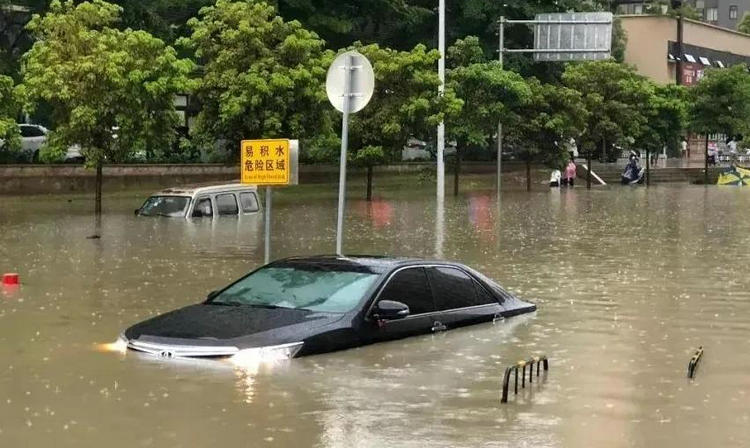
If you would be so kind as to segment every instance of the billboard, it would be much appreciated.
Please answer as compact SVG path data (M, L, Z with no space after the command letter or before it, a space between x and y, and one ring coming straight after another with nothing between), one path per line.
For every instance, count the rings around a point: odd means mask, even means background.
M549 13L536 15L535 22L543 22L534 24L534 61L567 61L600 60L609 58L611 53L612 35L612 23L613 15L609 12L593 12L589 13Z

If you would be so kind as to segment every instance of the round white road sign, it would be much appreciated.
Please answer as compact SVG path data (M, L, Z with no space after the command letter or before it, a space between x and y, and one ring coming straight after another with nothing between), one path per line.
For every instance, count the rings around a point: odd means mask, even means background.
M371 64L365 56L356 51L349 51L338 56L334 61L328 71L326 83L326 90L330 102L339 112L344 112L345 95L349 94L349 113L355 113L361 110L369 103L374 91L374 72ZM347 68L351 76L347 77ZM347 88L347 78L349 82L349 88Z

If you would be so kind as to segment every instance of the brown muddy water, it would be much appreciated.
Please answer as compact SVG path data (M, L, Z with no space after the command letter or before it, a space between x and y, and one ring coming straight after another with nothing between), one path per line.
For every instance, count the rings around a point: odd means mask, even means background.
M102 343L111 342L126 327L149 316L202 300L205 295L262 263L262 217L195 221L136 218L132 213L144 196L132 194L106 198L101 240L86 240L93 231L90 197L0 197L0 272L19 271L23 284L20 290L0 293L0 447L207 447L211 446L282 447L643 447L750 446L750 219L750 190L684 186L503 194L500 206L490 187L446 199L443 224L435 222L436 208L432 191L425 186L379 190L381 197L370 205L352 197L348 204L346 252L441 257L472 265L539 307L538 313L449 332L258 367L239 368L222 362L175 362L103 351ZM335 186L285 190L274 204L274 257L332 252L334 246ZM546 354L552 363L547 377L504 404L499 403L503 367L537 354ZM687 363L701 344L706 351L694 381L686 379Z

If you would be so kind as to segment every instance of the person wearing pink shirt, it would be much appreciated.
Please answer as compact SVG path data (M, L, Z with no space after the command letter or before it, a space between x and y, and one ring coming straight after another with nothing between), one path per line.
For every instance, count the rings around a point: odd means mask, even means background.
M572 158L568 163L565 169L563 179L563 184L573 187L576 176L577 168L575 163Z

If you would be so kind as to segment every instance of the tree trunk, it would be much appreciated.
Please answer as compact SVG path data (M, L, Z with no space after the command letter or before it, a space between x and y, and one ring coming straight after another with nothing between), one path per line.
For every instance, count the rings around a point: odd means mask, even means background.
M459 178L461 166L461 156L460 151L456 150L456 159L454 167L454 196L458 196L459 192Z
M706 132L705 141L704 163L704 185L708 185L708 154L709 140L709 136Z
M95 206L95 216L100 217L102 213L102 185L103 181L102 166L102 162L98 160L96 167L96 181Z
M606 138L603 138L602 141L602 161L603 163L607 163L608 162L607 155L607 151Z
M531 162L530 158L527 158L526 163L526 174L527 192L531 192Z
M366 198L367 202L372 201L372 188L373 170L373 166L369 165L368 164L367 171L367 179Z
M591 189L592 173L592 153L591 151L587 151L587 164L588 168L587 173L587 179L586 183L587 185L587 189Z
M650 184L650 151L647 147L646 152L646 185L649 186Z

